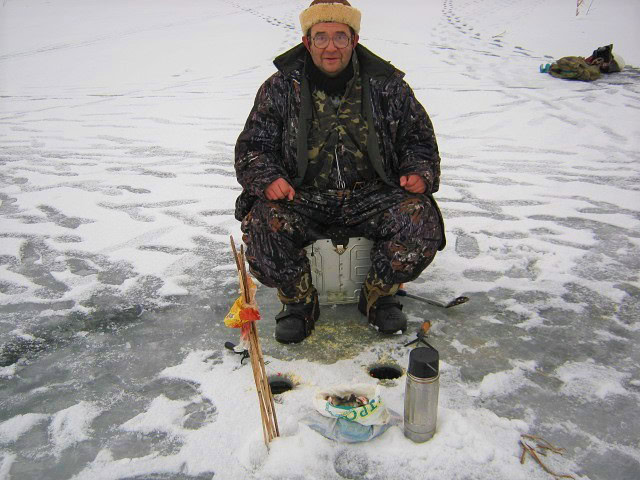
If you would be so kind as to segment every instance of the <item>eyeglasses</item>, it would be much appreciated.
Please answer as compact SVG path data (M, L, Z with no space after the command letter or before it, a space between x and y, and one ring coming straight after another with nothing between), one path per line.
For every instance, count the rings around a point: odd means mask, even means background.
M331 40L332 40L335 47L339 49L346 48L350 44L351 40L351 36L344 33L337 33L334 37L330 37L328 34L320 33L315 35L312 39L315 47L321 49L327 48Z

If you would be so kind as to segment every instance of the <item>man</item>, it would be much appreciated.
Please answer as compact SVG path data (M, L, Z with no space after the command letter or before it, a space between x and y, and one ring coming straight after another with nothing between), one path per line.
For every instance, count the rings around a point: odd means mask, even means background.
M363 236L375 241L371 253L372 266L361 291L358 308L381 333L393 333L407 328L407 319L395 294L400 283L414 280L430 264L438 250L444 248L444 228L439 210L431 194L439 189L440 159L431 121L403 78L404 74L359 44L361 13L345 0L316 0L301 13L302 43L276 58L274 63L278 70L259 89L254 106L236 144L235 157L236 175L244 190L236 202L236 218L241 221L251 271L260 282L276 289L284 308L276 317L276 340L283 343L298 343L311 334L319 314L317 293L311 282L310 265L303 248L319 238L327 238L327 230L339 228L353 236Z

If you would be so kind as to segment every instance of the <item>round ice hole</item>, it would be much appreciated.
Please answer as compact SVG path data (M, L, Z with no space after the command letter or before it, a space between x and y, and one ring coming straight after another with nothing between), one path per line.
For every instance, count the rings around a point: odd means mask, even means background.
M403 373L402 369L398 366L391 364L376 364L371 367L369 371L370 376L377 379L382 380L388 380L395 379L401 377Z
M268 381L272 394L275 395L281 394L294 388L294 384L289 378L279 375L268 377Z

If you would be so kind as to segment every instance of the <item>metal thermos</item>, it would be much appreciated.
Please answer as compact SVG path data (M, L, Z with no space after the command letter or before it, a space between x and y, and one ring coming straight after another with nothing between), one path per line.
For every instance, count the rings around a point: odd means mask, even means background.
M439 386L439 355L437 350L432 347L417 347L410 352L405 392L404 407L404 435L415 442L424 442L433 437L436 429Z

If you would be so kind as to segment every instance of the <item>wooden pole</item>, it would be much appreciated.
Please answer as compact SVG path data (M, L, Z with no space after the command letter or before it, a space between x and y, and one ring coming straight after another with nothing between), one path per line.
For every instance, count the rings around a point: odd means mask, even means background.
M256 350L255 343L255 339L250 337L250 349L252 350L251 355L253 355L252 364L257 390L263 423L263 427L266 431L267 438L269 443L276 436L275 433L273 423L273 416L270 411L267 397L268 395L267 391L265 391L263 384L263 379L259 363L260 361L257 355L254 354Z
M268 382L268 378L266 374L262 352L260 345L255 322L251 322L249 335L251 350L250 354L256 356L256 365L258 368L258 375L253 376L259 380L260 386L259 390L263 401L268 419L267 426L272 439L279 435L279 431L276 416L272 393ZM244 284L248 285L246 267L244 259L244 249L241 245L240 261L242 269L241 274L244 280ZM248 291L249 302L253 304L252 292Z
M258 336L256 323L252 322L249 335L250 340L253 339L253 350L250 354L255 354L260 371L260 376L264 397L266 401L267 413L270 418L269 426L273 431L273 438L279 436L279 432L272 393L268 382L268 378L266 374L262 352ZM240 262L242 268L241 273L244 285L247 285L247 275L244 254L244 249L241 245ZM250 292L248 292L249 303L253 303L253 299Z
M272 439L272 433L269 427L269 423L263 396L261 389L257 388L258 397L261 416L261 421L263 433L263 438L265 442L265 445L269 446L268 445ZM250 356L251 363L254 376L254 380L257 378L258 368L256 364L256 360Z
M274 438L279 436L279 431L273 398L266 373L256 325L255 322L251 322L248 338L249 336L250 358L258 397L262 423L264 441L267 446L270 442ZM254 299L249 285L245 262L243 245L238 253L232 235L230 239L232 250L240 278L240 287L246 304L252 304Z
M255 348L259 361L259 365L262 371L262 377L264 384L264 388L267 393L267 398L269 402L268 408L273 420L273 425L275 432L275 437L279 436L279 429L277 420L272 392L268 382L268 378L265 371L263 356L260 344L258 338L257 329L254 322L251 327L253 331L249 334L254 337Z

